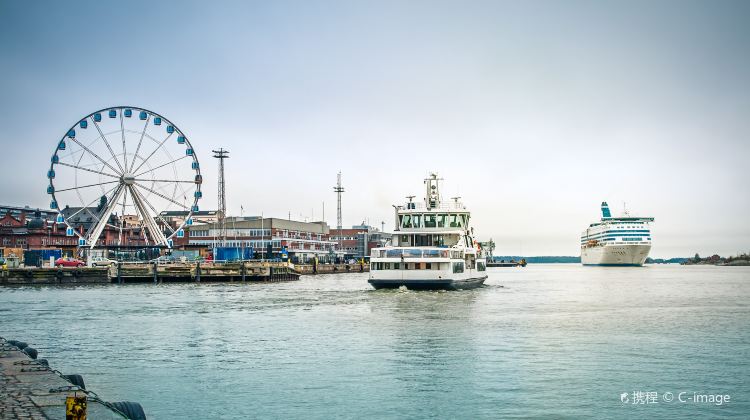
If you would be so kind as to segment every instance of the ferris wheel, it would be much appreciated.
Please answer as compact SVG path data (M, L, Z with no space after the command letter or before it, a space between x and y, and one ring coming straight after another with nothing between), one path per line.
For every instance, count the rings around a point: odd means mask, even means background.
M79 246L95 247L106 231L108 238L116 237L116 245L135 243L171 247L173 238L184 236L183 227L192 224L192 214L198 210L202 180L198 158L186 135L167 119L151 111L135 107L118 106L97 111L84 117L68 130L56 146L47 175L49 182L47 191L51 196L50 208L58 211L57 221L67 225L67 235L78 237ZM177 222L167 222L164 212L175 212L180 215Z

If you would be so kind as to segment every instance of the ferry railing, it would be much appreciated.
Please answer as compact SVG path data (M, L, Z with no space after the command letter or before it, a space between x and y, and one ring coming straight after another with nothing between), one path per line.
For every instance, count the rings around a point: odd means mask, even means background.
M371 250L371 257L376 258L450 258L450 250L438 248L434 249L425 249L400 248L396 249L391 249Z
M405 207L401 209L403 210L449 210L459 211L466 210L465 204L459 202L459 203L454 202L446 203L441 203L436 206L432 206L428 207L425 203L419 202L412 202L408 204L412 207Z

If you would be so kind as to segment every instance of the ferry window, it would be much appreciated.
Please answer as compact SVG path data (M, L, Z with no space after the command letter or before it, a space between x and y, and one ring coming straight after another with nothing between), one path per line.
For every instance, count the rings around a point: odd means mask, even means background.
M436 258L440 256L440 251L435 249L426 249L428 250L424 250L423 255L425 257L429 257Z
M384 263L385 265L385 267L384 267L386 270L390 270L391 268L391 263Z
M426 263L426 269L432 269L432 264L430 263Z
M448 215L446 214L439 214L437 217L437 227L446 227L446 226L448 222Z
M396 270L400 269L400 263L394 263L393 265Z
M427 228L432 228L436 227L436 216L432 214L425 214L424 217L424 227Z
M403 252L404 256L406 257L421 258L422 256L422 251L419 249L404 249Z
M413 227L416 228L420 228L421 226L421 215L417 214L416 214L412 216L413 222Z
M463 214L462 216L461 214L461 222L462 222L461 226L468 226L468 215Z
M462 262L454 262L453 265L453 273L463 273L464 271L464 263Z
M406 214L408 215L402 215L402 227L405 228L411 228L412 226L411 219L411 215Z
M450 214L449 218L450 220L450 227L459 227L458 216L457 214Z
M402 250L398 249L390 249L386 251L386 253L388 258L397 258L402 256Z

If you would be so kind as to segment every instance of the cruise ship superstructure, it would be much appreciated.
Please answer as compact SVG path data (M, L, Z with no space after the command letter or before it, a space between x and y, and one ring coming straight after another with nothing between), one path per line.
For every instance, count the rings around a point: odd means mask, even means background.
M654 222L654 217L633 217L626 213L621 217L612 217L609 207L607 202L602 202L601 207L602 216L600 221L592 223L581 235L581 261L583 265L622 266L642 266L648 256L652 243L650 224Z
M397 288L404 286L409 289L445 290L474 288L481 286L487 277L486 270L486 261L474 237L473 229L470 225L470 213L457 197L446 203L442 202L438 174L431 174L424 182L426 190L424 203L413 202L413 195L404 206L395 206L395 229L390 244L383 247L372 249L369 282L375 288Z

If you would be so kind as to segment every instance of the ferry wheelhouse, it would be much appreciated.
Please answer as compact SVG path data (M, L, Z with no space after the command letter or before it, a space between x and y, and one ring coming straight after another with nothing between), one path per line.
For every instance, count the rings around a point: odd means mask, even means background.
M395 206L395 230L389 245L371 250L369 283L376 289L405 287L409 289L446 290L475 288L481 286L487 277L486 270L486 260L474 238L473 229L470 225L470 213L457 197L446 203L442 203L438 174L431 174L424 182L426 190L424 203L413 202L414 196L410 196L404 206Z

